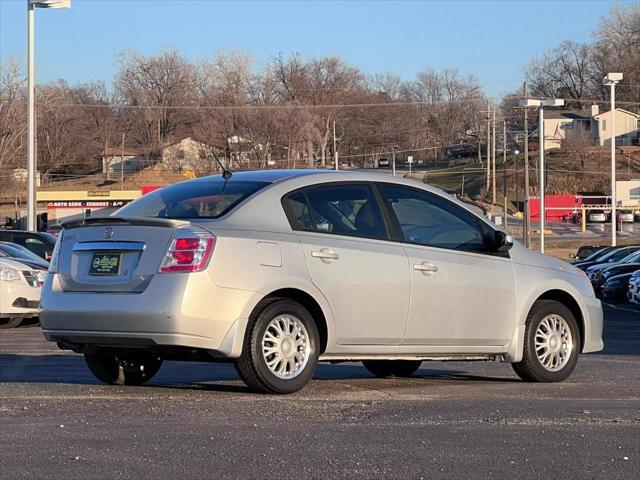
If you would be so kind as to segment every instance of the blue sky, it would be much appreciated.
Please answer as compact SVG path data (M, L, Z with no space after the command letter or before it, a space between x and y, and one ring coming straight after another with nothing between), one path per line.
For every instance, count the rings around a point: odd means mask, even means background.
M175 47L191 60L209 56L216 50L234 50L252 53L258 67L276 54L297 52L308 58L335 54L367 73L390 71L406 79L425 68L457 68L464 73L474 74L488 94L498 96L521 86L523 69L531 57L553 47L563 40L587 41L613 3L609 1L440 1L296 1L132 0L72 0L71 10L36 10L36 62L39 82L63 78L73 83L101 79L109 85L116 69L115 54L129 48L149 55L164 47ZM26 60L26 0L0 0L0 60L5 61L10 54Z

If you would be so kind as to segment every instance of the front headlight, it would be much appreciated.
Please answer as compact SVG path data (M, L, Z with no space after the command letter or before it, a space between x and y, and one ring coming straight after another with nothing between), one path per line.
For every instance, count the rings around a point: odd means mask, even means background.
M38 270L36 273L36 275L40 284L42 284L44 283L46 279L47 271L43 270Z
M21 279L19 272L15 269L7 267L0 267L0 280L9 282L14 281L20 281Z

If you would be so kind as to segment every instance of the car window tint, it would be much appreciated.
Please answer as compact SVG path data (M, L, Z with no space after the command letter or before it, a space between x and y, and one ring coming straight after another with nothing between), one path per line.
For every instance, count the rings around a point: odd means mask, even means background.
M636 251L632 249L620 249L620 250L612 252L612 256L611 254L607 259L608 262L617 262L622 260L630 254L630 253Z
M374 195L369 186L365 185L334 185L307 189L306 194L314 230L322 232L372 238L386 238L386 231L383 219Z
M451 203L434 195L409 188L387 185L382 185L381 189L398 222L405 241L422 245L452 249L474 251L486 251L487 247L484 234L478 221L474 216Z
M207 218L217 218L228 212L241 201L270 184L263 182L235 181L231 180L226 183L222 178L217 179L178 183L149 193L143 196L117 211L116 215L125 217L134 216L184 219Z
M306 202L306 198L302 192L297 192L287 197L287 203L290 211L293 217L293 227L297 229L310 230L314 229L308 206Z
M43 258L46 256L48 248L47 244L37 238L33 237L27 237L22 240L24 241L23 245L29 250L39 256Z

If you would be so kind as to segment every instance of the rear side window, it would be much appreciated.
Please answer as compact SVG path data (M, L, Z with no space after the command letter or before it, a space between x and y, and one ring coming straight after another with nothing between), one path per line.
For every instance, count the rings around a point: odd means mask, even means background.
M173 185L147 194L119 210L115 215L134 217L148 217L182 219L205 219L218 218L226 213L246 198L267 186L269 182L232 181L213 180L209 181L186 182Z
M292 223L292 228L300 230L310 230L325 233L371 238L386 238L386 228L375 197L369 185L342 185L318 186L297 192L287 197L286 202L289 217Z

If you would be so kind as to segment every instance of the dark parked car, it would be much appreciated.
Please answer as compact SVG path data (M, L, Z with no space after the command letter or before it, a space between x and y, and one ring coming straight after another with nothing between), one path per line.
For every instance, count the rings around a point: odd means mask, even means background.
M595 257L590 261L591 256L583 262L578 262L573 265L586 272L588 268L598 264L607 263L617 263L632 253L639 250L640 246L636 245L630 246L615 247L601 254L596 251Z
M592 284L596 293L604 292L604 286L611 278L619 275L628 274L627 281L631 275L640 269L640 255L634 262L624 263L625 264L620 263L606 269L598 273Z
M23 246L40 257L48 261L51 257L56 241L56 237L55 236L45 232L35 232L19 230L6 230L0 229L0 241L14 243Z
M51 234L57 237L61 232L62 230L62 226L58 224L54 224L56 225L50 225L47 230L47 233Z
M628 283L627 292L627 298L630 303L635 304L640 304L640 271L638 271L631 275Z
M571 258L573 258L575 263L586 260L586 259L594 254L594 253L601 252L605 249L609 249L613 247L601 246L582 246L578 248L576 253L571 255Z
M33 268L38 267L48 268L49 263L31 251L17 244L6 242L0 242L0 257L13 258L28 264Z
M635 272L631 272L612 276L603 284L601 291L602 298L625 298L627 295L627 291L629 287L629 281ZM636 267L640 269L640 264ZM635 271L640 272L640 270Z

